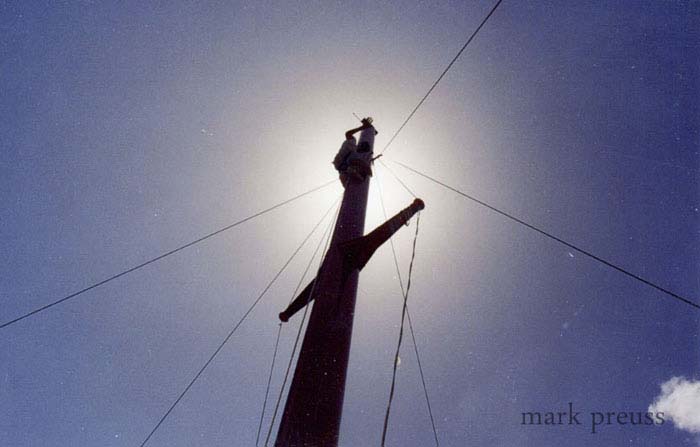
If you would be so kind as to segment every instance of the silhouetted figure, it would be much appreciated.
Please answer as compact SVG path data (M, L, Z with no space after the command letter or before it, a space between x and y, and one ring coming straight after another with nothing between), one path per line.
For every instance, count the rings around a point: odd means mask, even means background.
M346 139L341 146L333 161L333 165L339 173L341 182L345 187L350 179L363 180L367 175L371 175L370 163L371 161L371 153L369 153L369 145L365 142L358 147L354 134L362 130L367 129L372 127L372 118L368 117L361 120L363 126L348 130L345 134Z

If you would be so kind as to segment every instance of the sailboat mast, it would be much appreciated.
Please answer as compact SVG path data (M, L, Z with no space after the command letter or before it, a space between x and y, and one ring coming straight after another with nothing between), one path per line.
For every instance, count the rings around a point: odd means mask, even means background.
M315 446L337 446L338 441L351 341L359 273L376 249L403 225L416 212L423 208L423 202L418 200L368 235L363 237L371 171L370 166L375 133L375 128L369 127L361 131L357 147L359 153L363 154L365 170L360 165L347 182L331 242L317 277L280 317L284 322L311 300L315 301L311 313L275 442L276 447Z

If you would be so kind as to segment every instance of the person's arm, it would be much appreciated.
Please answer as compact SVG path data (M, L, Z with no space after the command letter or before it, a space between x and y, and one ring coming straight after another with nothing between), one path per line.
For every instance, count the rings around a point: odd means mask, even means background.
M362 130L366 127L361 126L353 129L348 130L345 134L346 140L352 139L354 134L361 130Z
M348 130L345 134L346 139L351 139L356 132L372 127L372 123L371 119L367 118L366 118L361 121L362 122L362 126L352 129Z

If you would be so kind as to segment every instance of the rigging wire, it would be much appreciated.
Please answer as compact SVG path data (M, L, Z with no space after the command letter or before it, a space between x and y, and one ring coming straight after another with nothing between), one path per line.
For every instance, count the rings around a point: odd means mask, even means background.
M224 346L257 305L270 288L276 281L321 224L326 218L338 201L337 199L328 209L309 233L267 285L224 339L177 398L165 413L140 445L142 447L146 444L161 425L205 370L218 354Z
M420 211L416 217L416 226L412 249L412 255L409 267L406 289L404 296L403 303L401 321L399 332L399 336L393 364L392 379L388 403L385 415L382 434L381 445L383 447L385 446L389 417L395 390L396 377L399 355L402 342L404 327L404 323L407 311L407 303L409 291L410 291L413 267L415 258L417 237L418 237L420 217Z
M293 301L301 287L307 274L327 235L331 229L333 221L331 223L321 236L315 249L290 298L289 303ZM277 351L277 345L275 348L275 354L273 354L273 359L264 399L263 408L256 438L256 447L258 446L267 402L268 397L271 386L271 380L273 375L276 351ZM279 338L282 330L282 323L278 323L278 333L277 335L278 339L277 343L279 342Z
M649 286L677 300L685 303L700 310L700 305L693 301L677 294L651 281L641 277L598 256L577 246L532 225L485 202L461 191L447 184L398 161L393 161L408 170L425 178L472 201L489 209L503 216L566 246L617 271L625 275Z
M301 336L302 331L313 297L318 279L310 290L308 303L304 307L304 311L297 332L284 377L275 406L265 442L264 446L267 447L269 442L282 399L285 387L287 383L294 358ZM339 205L334 219L328 229L328 234L325 247L320 260L316 278L320 278L324 258L329 248L332 237L332 229L337 221L338 216L340 209ZM303 282L303 278L299 285Z
M415 198L417 198L416 194L401 180L389 166L380 159L379 161L382 165L397 181L409 194Z
M432 429L435 440L436 446L439 446L439 441L435 424L431 405L421 361L410 313L407 303L406 304L406 315L415 353L420 376ZM389 238L390 245L392 253L398 281L401 291L401 297L406 295L394 243L393 238ZM388 216L386 211L381 184L381 178L377 170L377 183L382 211L385 219L388 220Z
M466 42L440 75L427 92L415 107L398 129L393 135L383 149L382 148L381 154L387 151L387 150L394 140L413 116L422 105L438 84L472 41L484 25L502 2L502 0L498 0L476 29L471 35Z
M282 322L278 323L278 327L272 360L269 374L264 398L260 418L260 420L256 436L256 447L259 445L259 440L263 422L268 398L275 364L279 343L282 327Z
M319 186L290 198L270 207L238 221L212 232L195 240L178 247L151 259L91 285L60 299L29 312L21 316L0 325L0 329L4 328L45 310L69 300L118 278L133 272L167 257L178 252L237 226L271 211L305 196L328 186L337 180L334 179Z

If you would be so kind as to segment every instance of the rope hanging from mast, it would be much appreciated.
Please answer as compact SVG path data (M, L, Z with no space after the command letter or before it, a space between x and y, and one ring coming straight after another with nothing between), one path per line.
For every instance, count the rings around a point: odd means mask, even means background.
M391 387L384 420L382 435L381 446L385 446L386 437L390 412L395 391L396 377L399 359L399 355L402 342L404 327L404 323L406 318L408 294L411 286L412 274L416 251L416 244L419 230L420 212L418 212L416 218L416 226L412 248L412 254L409 269L406 288L403 301L401 320L397 345L394 357L393 366Z
M406 316L416 358L419 373L426 403L426 405L436 446L439 446L439 441L426 381L414 329L410 310L406 303ZM406 294L393 239L389 239L393 260L402 297ZM381 209L385 218L388 218L384 202L380 176L378 169L377 174L377 183ZM398 177L394 177L406 188L408 188Z

